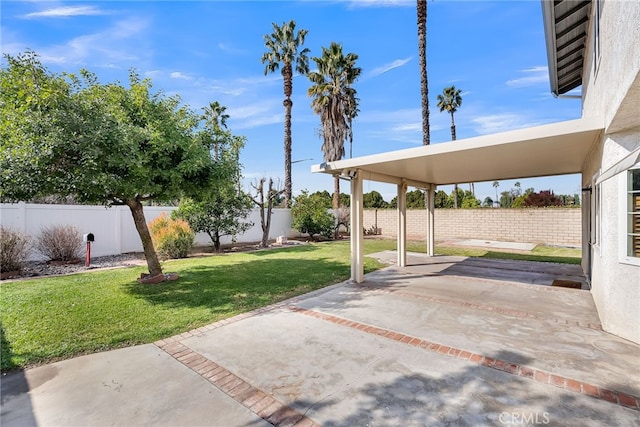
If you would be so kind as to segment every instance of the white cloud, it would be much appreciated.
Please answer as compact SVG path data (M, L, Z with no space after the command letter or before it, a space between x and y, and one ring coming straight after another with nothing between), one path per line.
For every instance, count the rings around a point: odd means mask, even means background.
M483 135L496 133L540 125L544 123L544 121L538 120L533 120L526 115L511 113L497 113L499 114L484 115L471 119L475 126L475 129L478 134Z
M420 122L416 122L412 123L405 123L396 125L391 128L391 131L396 132L418 131L422 131L422 123Z
M272 99L241 106L230 106L227 111L233 123L232 129L244 129L251 128L278 123L284 123L282 104L279 100Z
M397 59L389 63L376 68L372 70L369 74L370 77L375 77L390 71L396 68L402 67L410 61L413 58L411 57L403 59Z
M53 18L77 16L86 16L105 15L110 13L110 12L102 10L94 6L64 6L66 7L61 7L43 10L44 11L30 13L24 16L26 18Z
M115 63L126 63L126 67L130 67L132 62L140 59L140 55L149 55L153 52L144 48L139 38L144 36L149 25L149 21L137 18L132 18L127 20L120 21L110 28L100 32L76 37L72 39L65 44L53 46L38 50L44 63L69 64L83 64L90 63L94 66L104 66L108 64L113 67Z
M405 0L350 0L348 1L350 9L351 8L376 7L406 7L411 6L415 7L415 1Z
M218 42L218 48L223 51L227 53L238 55L246 54L248 52L247 51L237 48L227 43Z
M526 74L522 77L514 79L509 80L506 82L507 86L514 87L525 87L548 82L548 67L544 66L536 66L528 69L520 70L520 73Z
M171 72L170 75L171 78L176 79L191 80L191 77L181 72L177 71L173 72Z

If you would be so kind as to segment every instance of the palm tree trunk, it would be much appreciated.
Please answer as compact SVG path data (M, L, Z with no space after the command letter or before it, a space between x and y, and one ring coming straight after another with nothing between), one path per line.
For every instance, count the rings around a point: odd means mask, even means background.
M150 276L153 277L163 273L153 243L145 218L142 204L136 199L129 199L125 201L131 211L135 225L142 242L143 248L149 271Z
M284 149L285 159L285 168L284 199L285 207L288 208L291 206L292 190L291 167L292 137L291 139L291 120L292 106L293 104L291 100L292 86L292 67L291 63L285 63L283 71L285 99L283 103L285 110Z
M429 106L428 91L427 64L427 49L426 44L427 36L426 32L427 12L427 5L426 0L417 0L418 35L418 42L420 65L421 91L422 103L422 116L423 138L423 145L430 145L430 140Z
M340 184L340 180L338 176L336 174L334 177L334 192L332 201L333 209L338 209L339 207Z
M454 184L454 208L457 209L458 207L458 185L456 184Z
M454 113L455 112L451 111L451 131L452 141L455 141L456 139L456 131L454 119Z

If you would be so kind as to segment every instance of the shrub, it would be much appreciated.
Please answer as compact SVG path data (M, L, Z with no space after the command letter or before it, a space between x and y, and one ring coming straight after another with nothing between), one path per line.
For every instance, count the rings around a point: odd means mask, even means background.
M69 225L58 225L49 227L43 227L35 242L35 249L42 255L54 261L69 261L76 260L82 257L83 251L83 245L82 236L76 227Z
M186 220L168 218L164 213L149 223L149 228L155 248L161 257L168 258L185 258L193 246L195 234Z
M20 270L29 253L30 249L29 238L23 234L14 230L0 226L0 271L2 273L11 271Z
M302 233L308 233L311 238L317 234L330 238L334 232L335 220L333 216L326 208L320 199L315 197L310 197L305 190L294 200L291 210L293 218L292 223L292 227Z

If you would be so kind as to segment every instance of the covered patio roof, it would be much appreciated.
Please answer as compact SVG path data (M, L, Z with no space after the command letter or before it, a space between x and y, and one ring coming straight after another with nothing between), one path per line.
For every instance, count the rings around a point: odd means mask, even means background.
M314 165L311 171L343 176L350 180L351 188L351 278L357 283L364 281L363 244L363 180L369 180L397 184L398 237L397 266L406 266L406 192L408 186L427 189L427 254L433 257L435 242L434 203L436 186L465 182L476 182L578 173L583 170L586 157L603 129L603 120L594 118L580 119L443 143Z
M602 120L583 118L574 120L448 142L337 161L312 166L312 171L349 176L357 170L362 179L399 184L405 181L409 186L426 187L430 184L443 185L464 182L477 182L568 174L581 172L584 161L595 140L603 129Z

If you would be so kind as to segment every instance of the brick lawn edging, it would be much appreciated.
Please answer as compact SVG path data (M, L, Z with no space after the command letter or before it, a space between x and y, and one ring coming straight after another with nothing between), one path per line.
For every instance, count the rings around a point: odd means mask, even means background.
M314 421L252 385L223 367L179 342L170 340L161 340L155 343L158 347L195 372L233 399L238 402L258 416L275 426L313 427L318 425Z
M390 330L307 309L291 306L289 310L339 325L362 331L371 334L376 335L415 347L417 347L451 357L471 362L475 364L550 385L569 391L580 393L598 399L636 410L640 410L640 397L594 385L524 365L512 363L504 360L492 358L461 349L444 345Z

